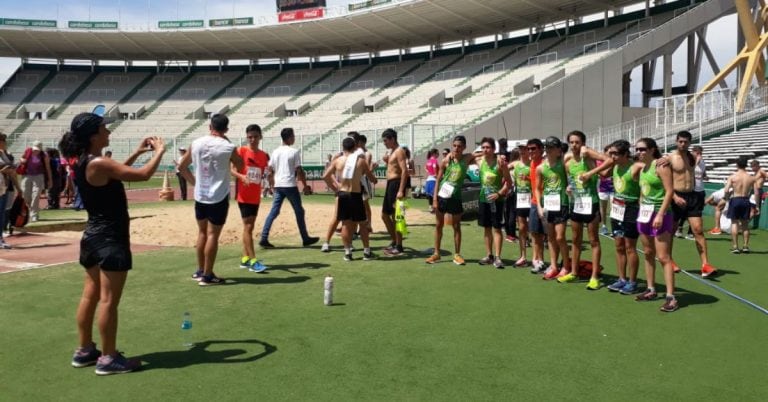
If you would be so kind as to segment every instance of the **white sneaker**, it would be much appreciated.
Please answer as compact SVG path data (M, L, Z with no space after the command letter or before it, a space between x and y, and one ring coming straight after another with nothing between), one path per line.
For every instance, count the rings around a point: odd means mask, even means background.
M321 252L330 252L330 245L327 243L323 243L323 245L321 247Z
M0 249L12 249L12 246L5 242L0 240Z

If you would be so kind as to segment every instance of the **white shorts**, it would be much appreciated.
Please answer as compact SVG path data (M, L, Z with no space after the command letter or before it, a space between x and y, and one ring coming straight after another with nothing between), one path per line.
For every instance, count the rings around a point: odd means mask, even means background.
M601 201L608 201L613 197L614 193L598 192L598 196Z

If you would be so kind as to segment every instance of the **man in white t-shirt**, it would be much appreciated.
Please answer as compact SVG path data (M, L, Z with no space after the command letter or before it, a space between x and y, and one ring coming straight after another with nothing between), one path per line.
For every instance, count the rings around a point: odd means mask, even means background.
M319 242L319 237L310 237L307 232L303 208L297 184L297 180L302 182L304 193L309 190L304 172L301 166L301 157L299 151L291 146L295 143L295 136L292 128L284 128L281 132L282 145L274 150L270 158L268 168L270 184L274 192L274 197L271 209L264 223L259 244L263 248L275 248L268 240L272 224L279 214L284 200L287 197L294 211L303 246L308 246Z
M243 167L243 159L235 152L236 148L226 136L229 120L225 115L217 114L210 119L210 135L198 138L192 143L188 152L182 156L178 167L181 174L194 186L195 214L199 230L196 246L198 266L193 278L198 280L200 286L216 285L225 283L224 279L216 276L213 272L218 246L219 237L228 214L230 186L230 162L240 171ZM191 163L194 167L195 176L188 170Z

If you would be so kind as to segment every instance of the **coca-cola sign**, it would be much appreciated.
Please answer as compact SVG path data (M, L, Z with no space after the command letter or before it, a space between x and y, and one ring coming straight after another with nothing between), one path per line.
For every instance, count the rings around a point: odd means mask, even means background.
M311 19L322 18L324 15L324 8L313 8L315 9L310 9L291 11L284 12L278 13L278 22L288 22Z

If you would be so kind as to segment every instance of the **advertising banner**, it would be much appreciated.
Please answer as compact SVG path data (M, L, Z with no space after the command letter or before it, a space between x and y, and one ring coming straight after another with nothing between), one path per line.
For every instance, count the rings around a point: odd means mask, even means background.
M290 11L302 9L315 8L326 7L326 0L276 0L276 6L278 12Z
M118 22L106 21L68 21L68 27L75 29L118 29Z
M0 18L0 25L11 26L30 27L34 27L57 28L57 21L53 20L31 20L27 19L5 18Z
M181 21L158 21L158 28L163 29L173 29L196 28L204 28L204 20L185 20Z
M304 20L322 18L324 15L324 8L316 8L314 9L310 9L282 12L278 14L278 22L288 22Z
M242 18L218 19L213 19L209 20L209 27L220 27L239 26L254 25L254 17L244 17Z

